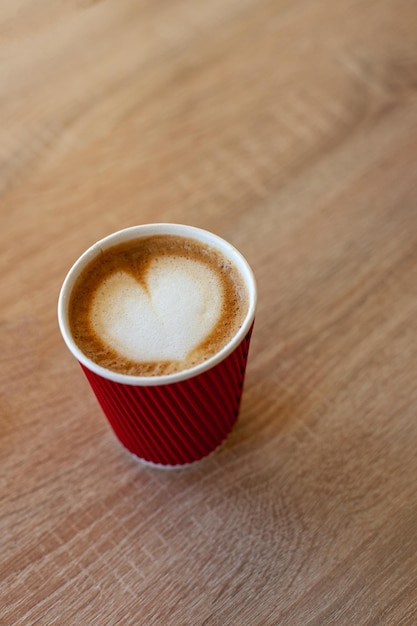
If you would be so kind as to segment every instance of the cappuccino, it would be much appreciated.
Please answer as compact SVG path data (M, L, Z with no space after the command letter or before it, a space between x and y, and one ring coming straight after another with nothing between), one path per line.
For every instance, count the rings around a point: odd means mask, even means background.
M102 251L85 267L76 281L70 299L68 312L70 329L73 339L85 356L104 368L123 374L139 376L157 376L176 373L191 368L215 355L237 334L248 312L249 300L246 285L235 265L219 251L209 245L195 239L171 234L161 234L141 237L123 242Z

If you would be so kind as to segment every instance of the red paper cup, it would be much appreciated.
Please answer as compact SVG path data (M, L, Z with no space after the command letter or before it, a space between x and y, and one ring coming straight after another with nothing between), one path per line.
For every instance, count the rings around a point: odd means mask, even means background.
M166 467L179 467L201 459L219 447L230 432L237 419L241 400L250 340L254 321L257 293L254 276L246 260L234 247L216 235L194 227L175 224L148 224L132 227L112 234L93 245L74 263L63 284L58 301L58 317L60 329L68 348L79 362L114 432L125 448L145 462ZM242 325L234 337L216 355L193 367L173 374L158 376L135 376L122 374L103 368L85 356L76 344L71 334L68 319L68 307L73 287L82 270L103 250L126 241L156 234L173 234L191 238L214 247L230 260L238 270L246 285L248 294L248 310Z

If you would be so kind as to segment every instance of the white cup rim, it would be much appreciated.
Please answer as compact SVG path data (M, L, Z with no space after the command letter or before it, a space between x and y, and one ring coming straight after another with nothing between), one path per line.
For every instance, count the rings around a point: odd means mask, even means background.
M61 288L58 301L58 320L60 331L69 350L78 361L89 370L102 377L115 382L129 385L144 386L151 386L164 385L179 382L196 376L212 368L231 354L244 338L251 328L254 319L257 299L257 287L253 272L243 255L232 245L217 235L197 227L182 224L170 223L153 223L133 226L114 232L98 241L86 250L74 263L68 273ZM234 263L246 284L249 298L247 314L239 330L229 342L213 356L190 368L171 374L152 376L129 375L113 371L99 365L85 355L74 341L69 328L68 307L72 290L77 279L84 267L103 250L128 240L156 234L173 234L193 238L216 248Z

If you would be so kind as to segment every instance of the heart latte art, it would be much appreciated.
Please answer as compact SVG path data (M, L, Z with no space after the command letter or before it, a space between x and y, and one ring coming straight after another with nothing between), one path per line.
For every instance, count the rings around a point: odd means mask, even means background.
M174 373L193 366L216 354L233 336L241 326L247 310L246 288L236 268L219 252L204 244L192 239L170 235L156 235L123 243L102 252L83 271L74 287L69 309L71 331L75 341L85 355L103 367L130 375L157 375Z
M179 257L163 258L152 261L147 270L143 285L126 272L119 272L112 275L99 286L92 301L91 319L94 330L113 350L132 360L163 361L182 360L210 334L219 318L222 305L221 284L212 270L202 263Z

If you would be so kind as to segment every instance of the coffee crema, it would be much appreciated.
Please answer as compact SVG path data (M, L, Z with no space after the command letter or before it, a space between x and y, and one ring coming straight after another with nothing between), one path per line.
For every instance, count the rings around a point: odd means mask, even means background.
M104 250L83 269L74 286L69 303L69 324L74 341L87 357L104 368L127 375L151 376L173 374L192 367L215 355L232 339L242 325L248 309L248 294L244 281L234 264L216 249L195 239L173 235L151 235L130 240Z

